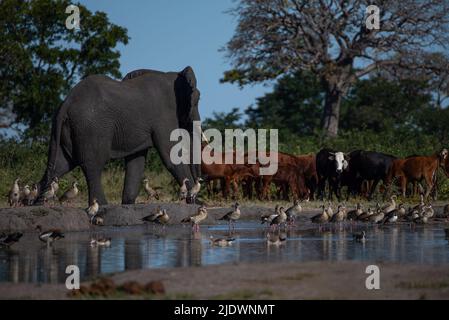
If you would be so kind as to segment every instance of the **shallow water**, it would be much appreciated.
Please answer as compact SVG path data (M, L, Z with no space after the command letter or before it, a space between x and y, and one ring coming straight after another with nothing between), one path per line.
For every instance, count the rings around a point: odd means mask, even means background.
M66 233L66 237L49 247L39 242L36 233L28 233L10 249L0 249L0 281L50 283L65 282L66 277L65 270L68 265L77 265L80 269L82 281L104 274L144 268L179 267L250 262L295 262L323 260L328 261L340 261L349 260L373 262L392 262L422 264L440 264L449 263L449 243L445 238L444 225L426 225L412 229L407 225L399 225L380 227L361 225L342 228L336 227L322 231L307 224L288 232L288 240L281 246L268 246L266 242L267 230L257 222L239 222L233 236L236 240L230 247L215 247L210 245L209 236L221 237L229 235L227 225L202 226L200 233L192 234L189 227L173 226L165 229L139 226L101 229L91 232L78 232ZM92 247L89 242L92 236L112 237L111 247ZM352 233L365 229L367 233L367 240L364 244L352 241Z

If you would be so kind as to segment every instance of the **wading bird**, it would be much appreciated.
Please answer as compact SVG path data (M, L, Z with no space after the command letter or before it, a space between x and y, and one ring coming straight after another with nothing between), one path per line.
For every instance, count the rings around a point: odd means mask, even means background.
M63 203L65 202L70 203L74 200L75 200L79 192L78 188L77 187L78 183L76 182L77 181L73 182L71 187L66 191L65 192L59 199L60 202Z
M206 219L208 214L206 206L203 205L198 208L197 212L193 215L185 218L181 220L181 223L189 223L189 221L192 225L192 229L194 232L198 232L200 228L199 223Z
M48 245L52 244L55 241L64 238L64 234L59 230L57 229L53 229L45 231L42 231L42 229L40 225L38 225L37 227L36 225L36 230L40 233L38 237L40 241L41 241L47 244Z
M217 220L221 220L228 221L229 225L229 229L231 229L231 225L233 230L235 229L235 222L240 218L241 214L239 203L236 202L233 210L227 213L222 217Z

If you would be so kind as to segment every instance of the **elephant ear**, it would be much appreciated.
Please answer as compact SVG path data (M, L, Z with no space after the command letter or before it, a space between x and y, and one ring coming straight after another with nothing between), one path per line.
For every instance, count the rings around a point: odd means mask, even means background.
M197 88L197 81L193 69L189 66L179 72L178 83L176 90L178 99L178 116L181 127L192 130L192 120L199 120L198 105L200 96L200 92Z

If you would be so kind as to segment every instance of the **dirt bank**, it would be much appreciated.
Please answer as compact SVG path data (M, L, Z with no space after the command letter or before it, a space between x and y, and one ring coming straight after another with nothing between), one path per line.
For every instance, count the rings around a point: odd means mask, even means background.
M33 231L38 224L46 228L57 228L66 231L81 231L90 229L89 219L85 211L79 208L61 207L50 207L37 206L33 207L7 208L0 209L0 231ZM191 205L176 203L153 203L151 204L121 205L110 205L102 207L100 212L104 215L104 220L105 226L125 226L142 224L141 218L156 210L158 206L166 209L171 218L170 224L179 224L182 219L196 212L198 205ZM263 214L274 211L272 208L260 206L242 206L242 220L247 220L258 219ZM220 217L231 209L228 207L212 207L208 209L209 214L205 224L215 224Z
M143 284L153 281L162 281L166 291L164 296L145 296L146 298L177 299L337 299L449 299L449 269L447 265L437 266L372 263L380 267L380 290L367 290L365 284L368 274L365 273L368 263L352 262L308 262L299 263L244 264L181 268L153 269L129 271L109 277L118 285L128 281L136 281ZM0 299L68 299L68 291L63 284L41 284L43 285L0 283ZM110 298L142 298L142 296L121 295L111 295Z

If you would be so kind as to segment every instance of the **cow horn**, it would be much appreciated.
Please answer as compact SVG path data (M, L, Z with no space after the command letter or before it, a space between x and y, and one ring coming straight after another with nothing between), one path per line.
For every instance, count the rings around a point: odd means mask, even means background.
M202 138L202 140L206 142L208 144L210 144L209 140L207 138L204 133L204 132L200 127Z

